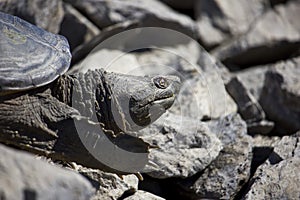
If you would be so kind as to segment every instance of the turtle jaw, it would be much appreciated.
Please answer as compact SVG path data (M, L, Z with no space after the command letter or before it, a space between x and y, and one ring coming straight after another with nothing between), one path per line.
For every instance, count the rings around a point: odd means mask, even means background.
M166 112L166 111L173 103L175 99L174 95L173 97L170 97L153 101L148 103L142 107L131 104L130 114L131 120L135 123L135 127L141 127L137 129L141 129L157 120L162 114Z
M179 80L179 78L175 77L167 88L161 89L156 92L154 96L149 96L146 101L139 101L133 98L130 99L130 116L133 122L137 125L138 129L141 129L157 120L160 116L166 112L166 110L170 108L173 104L176 98L176 96L179 92L181 84Z

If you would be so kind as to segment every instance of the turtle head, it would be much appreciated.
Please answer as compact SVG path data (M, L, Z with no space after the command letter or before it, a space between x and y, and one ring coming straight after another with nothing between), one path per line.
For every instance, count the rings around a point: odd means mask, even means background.
M150 124L160 117L166 110L172 106L180 89L181 83L179 78L175 76L144 76L118 75L111 73L107 73L107 80L111 88L112 96L115 102L116 107L112 113L115 121L120 128L125 131L135 131L141 129Z

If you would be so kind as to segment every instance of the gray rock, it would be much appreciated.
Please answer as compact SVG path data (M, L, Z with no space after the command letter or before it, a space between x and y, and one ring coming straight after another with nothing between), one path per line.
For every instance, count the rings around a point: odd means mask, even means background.
M58 33L60 29L61 24L64 14L64 12L61 0L53 0L49 1L39 0L0 0L0 11L14 15L19 17L46 30L53 33Z
M186 10L193 9L197 0L184 0L186 1L178 0L159 0L161 1L173 8L177 9Z
M256 122L247 122L247 128L248 132L250 135L261 134L266 135L270 133L273 129L275 124L274 123L274 122L263 119L263 120Z
M142 75L140 74L130 73L132 72L137 68L139 67L139 64L135 56L129 53L127 54L124 52L119 50L105 49L101 49L94 52L92 52L83 60L79 63L73 66L69 73L79 73L77 72L85 73L89 70L101 69L102 68L108 71L113 72L125 74L127 74Z
M255 122L263 120L265 118L265 114L261 107L255 98L250 93L243 84L238 77L233 77L230 82L226 83L226 88L229 93L233 98L237 104L238 105L239 113L240 113L242 118L247 122Z
M213 54L219 59L229 66L247 66L263 64L273 62L282 59L287 58L296 52L297 52L300 47L300 25L299 20L295 20L295 16L297 16L300 11L300 1L291 1L288 3L283 5L279 5L265 13L253 24L251 29L246 33L219 47L213 50Z
M94 37L100 33L100 30L84 16L78 11L70 5L66 3L63 5L64 11L64 15L63 20L62 20L59 34L63 35L67 38L70 45L71 51L73 51L76 47L85 43L89 41Z
M135 0L113 1L98 1L88 0L84 1L78 0L74 1L72 0L68 0L68 2L85 14L100 28L108 27L114 24L132 20L137 20L140 22L140 26L152 26L170 28L187 34L193 36L195 30L194 23L189 17L180 14L172 10L168 7L162 3L156 0Z
M58 199L62 200L71 199L89 200L94 193L94 191L90 183L80 175L74 172L50 165L44 161L38 160L28 153L17 151L0 144L0 196L2 200L27 199L45 200L54 199Z
M206 124L197 120L187 117L168 114L150 126L140 131L140 134L144 141L148 142L154 146L158 146L158 149L151 149L149 156L150 164L146 170L147 174L158 179L174 177L186 177L191 176L207 167L211 161L213 161L218 155L222 147L220 142L213 132L211 132Z
M249 134L268 134L273 129L274 125L274 123L266 120L265 117L265 113L262 108L258 102L258 99L255 99L248 89L246 87L238 76L235 77L234 77L226 84L226 88L228 92L238 105L238 110L244 120L246 121Z
M137 28L138 26L138 21L125 21L127 22L117 24L112 26L110 26L101 30L101 33L94 37L88 42L77 47L72 51L72 62L73 64L77 64L85 58L90 54L96 53L99 49L109 49L118 50L122 51L124 45L124 41L129 38L127 37L122 37L123 35L119 37L117 36L121 34L121 33L126 34L126 30L131 29ZM76 71L80 71L80 69L74 69L74 73Z
M215 73L207 73L203 72L200 76L190 79L186 80L183 84L177 99L170 111L175 113L194 118L199 118L204 120L211 119L215 119L233 113L237 113L237 105L228 94L225 89L223 81L219 74Z
M258 101L260 97L262 89L263 89L265 77L265 73L273 66L267 65L261 65L263 66L259 66L248 68L244 70L236 72L235 74L243 84L246 89L252 94L254 98Z
M246 32L250 27L253 22L264 12L267 0L250 0L231 1L213 0L209 1L205 0L197 0L195 8L195 13L197 21L197 26L199 34L200 39L206 47L213 47L220 44L226 40Z
M139 190L132 195L124 199L125 200L140 200L144 199L149 200L163 200L165 199L160 197L145 191Z
M125 192L129 192L132 193L136 191L137 191L138 185L138 178L134 175L125 175L121 178L115 174L104 172L100 170L94 169L85 168L80 166L77 166L77 171L88 179L92 184L96 191L95 195L90 199L95 200L116 200L120 198Z
M198 43L194 40L184 35L179 34L175 32L160 32L160 35L164 34L165 36L170 38L170 34L173 34L173 38L167 44L166 39L162 39L165 41L161 41L163 45L157 47L159 48L152 48L147 51L143 52L134 53L139 63L139 65L143 67L142 71L146 74L156 74L160 72L164 74L172 74L176 73L180 75L183 79L187 79L191 77L199 75L197 61L199 60L199 55L204 51ZM153 41L154 45L157 42Z
M255 173L254 176L250 182L251 186L244 199L283 199L299 199L300 195L299 189L300 185L300 178L299 174L300 166L300 143L299 139L300 133L299 131L298 133L292 136L286 136L281 139L275 146L274 150L267 161L262 165L258 169Z
M239 115L230 115L215 122L211 122L211 128L214 133L216 133L222 142L224 147L217 158L202 172L199 175L198 179L188 179L178 182L185 195L192 199L230 199L234 197L242 186L246 183L250 176L250 168L252 156L252 138L248 136L245 122L241 119Z
M275 122L275 127L277 132L281 134L290 134L295 132L300 129L300 77L300 57L290 60L277 63L272 66L272 68L266 74L264 85L259 101L261 105L266 113L268 118L269 119Z

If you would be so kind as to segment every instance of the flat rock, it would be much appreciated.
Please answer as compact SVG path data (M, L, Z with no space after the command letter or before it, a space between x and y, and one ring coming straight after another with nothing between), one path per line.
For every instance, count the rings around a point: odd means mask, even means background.
M100 29L110 26L114 24L119 23L126 21L138 20L141 27L146 26L152 26L170 28L187 34L193 36L195 29L194 22L188 17L184 15L178 13L174 11L164 4L156 0L135 0L113 1L100 1L88 0L84 1L78 0L74 1L69 0L68 2L70 3L79 10L83 13L97 25Z
M266 162L258 168L250 182L251 184L249 189L244 199L298 199L300 195L299 189L300 185L300 178L299 174L300 166L300 140L299 142L300 131L294 135L290 136L285 136L276 144L272 153Z
M266 74L264 85L261 94L259 101L265 112L266 112L267 118L275 122L276 132L280 134L290 134L295 132L300 129L300 77L300 57L285 61L274 64L270 70Z
M13 15L17 16L50 32L54 33L58 33L60 29L62 18L63 20L64 12L63 5L61 0L53 0L49 1L39 0L1 0L0 5L0 11Z
M139 190L132 195L124 199L125 200L139 200L143 199L152 200L164 200L164 198L162 198L153 194L150 193L142 190Z
M128 193L132 193L136 191L137 191L138 185L138 178L134 175L126 175L122 176L122 178L116 175L116 174L104 172L100 170L87 168L79 166L76 167L78 167L76 171L77 171L88 179L95 189L96 191L95 195L90 199L93 200L116 200L120 198L125 192Z
M148 127L140 131L139 135L144 141L149 142L151 145L159 147L156 149L151 149L149 155L150 164L146 170L146 173L152 177L160 179L174 177L186 177L191 176L207 167L218 155L222 147L221 143L214 133L210 131L207 125L199 120L194 119L178 115L171 114L169 113Z
M299 20L295 20L295 16L297 16L300 11L300 1L290 1L286 4L281 4L266 12L254 23L248 32L213 50L213 54L224 63L228 66L231 67L237 66L244 67L269 63L279 60L287 58L296 52L297 52L300 46L300 25Z
M88 42L89 41L94 37L100 33L100 31L97 27L78 11L70 5L66 3L63 4L64 14L63 19L61 23L59 34L63 35L67 38L70 45L70 48L72 52L77 46L78 46Z
M199 178L194 178L178 181L178 184L181 189L183 194L191 199L230 199L234 197L242 186L246 183L250 176L250 168L252 156L252 138L247 135L246 123L242 120L240 116L236 114L237 115L230 115L217 121L211 122L211 128L212 132L216 133L223 145L223 149L215 160L203 171L199 174Z
M266 5L267 0L248 0L232 1L232 2L220 0L197 0L195 7L195 14L197 21L197 26L201 42L208 48L216 46L227 40L232 37L239 35L246 32L250 27L253 22L264 12Z
M38 160L31 154L11 149L3 145L0 145L0 155L1 153L0 162L0 197L2 200L23 199L32 199L41 200L56 199L60 200L71 199L84 199L89 200L94 193L94 190L89 182L82 176L74 172L54 166L42 160Z

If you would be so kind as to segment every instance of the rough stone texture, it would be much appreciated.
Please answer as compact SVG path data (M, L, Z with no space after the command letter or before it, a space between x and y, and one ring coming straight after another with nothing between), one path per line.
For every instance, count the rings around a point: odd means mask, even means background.
M264 85L259 101L267 115L268 119L269 119L275 122L276 133L284 134L293 133L300 129L300 82L299 78L300 74L300 57L283 62L280 62L273 65L272 69L267 72L266 75Z
M133 194L133 195L126 198L123 200L140 200L144 199L149 200L163 200L165 199L160 197L145 191L139 190L138 191Z
M90 183L84 178L78 174L69 170L65 170L55 166L53 166L43 161L38 160L29 154L11 149L1 144L0 149L0 200L27 199L32 199L41 200L56 199L60 200L71 199L87 200L93 195L94 191Z
M210 131L208 127L204 123L194 119L186 117L168 114L150 126L140 131L141 137L147 142L158 147L157 149L150 149L149 159L151 163L145 171L149 171L146 173L152 177L163 179L161 178L179 177L186 177L191 176L207 167L211 161L213 161L218 155L222 147L220 142L213 132ZM152 162L155 165L151 165Z
M63 6L61 0L53 0L49 1L39 0L0 0L0 11L14 15L19 17L46 30L53 33L58 33L60 29L61 22L63 18L64 14Z
M206 47L213 47L231 38L246 32L250 27L253 22L262 14L265 8L267 0L244 0L234 1L212 0L209 1L205 0L197 0L196 3L195 13L197 20L197 26L199 34L200 39Z
M262 108L258 102L258 99L255 99L248 89L246 87L242 82L240 78L237 76L238 77L234 77L226 84L226 88L229 93L233 99L234 99L238 106L238 110L244 120L246 121L249 133L252 134L268 134L273 128L275 123L265 120L265 113Z
M264 86L265 74L272 66L268 65L265 65L261 66L253 67L240 71L239 71L236 73L235 74L243 84L246 89L250 92L257 101L259 100L263 86Z
M272 62L286 58L298 51L300 47L300 25L299 20L295 20L295 16L297 16L300 11L300 1L291 1L288 3L283 5L279 5L274 8L274 10L270 10L258 19L249 31L245 34L221 46L213 51L213 53L217 58L221 60L228 66L233 66L238 65L239 67L263 64Z
M242 118L247 122L256 122L261 120L265 118L265 114L261 107L257 101L248 91L238 77L233 77L230 82L226 83L226 88L229 93L233 98L237 104L239 109L239 113L240 113Z
M211 128L214 133L216 133L222 142L224 147L217 158L202 172L199 175L199 179L187 179L179 182L179 184L184 191L181 192L191 199L207 198L210 199L229 199L234 197L242 186L246 183L250 176L250 168L252 156L252 139L248 136L245 122L241 119L239 115L230 115L215 122L211 122Z
M300 166L300 140L299 142L300 131L296 134L291 136L286 136L281 139L275 147L273 152L265 163L259 167L251 181L250 180L251 187L246 195L244 199L283 199L299 199L300 195L299 186L300 188L300 178L299 174Z
M88 179L91 183L95 189L96 191L95 195L90 199L93 200L116 200L120 198L124 193L124 192L128 192L132 193L136 191L138 187L138 178L134 175L126 175L121 178L115 174L109 173L104 172L100 170L86 168L79 166L77 166L77 171Z
M213 74L213 73L210 74L203 72L201 76L186 80L183 84L180 92L176 101L171 109L175 113L180 114L194 118L199 118L204 120L211 119L215 119L219 117L228 115L228 114L237 112L237 108L236 104L228 94L225 89L222 79L217 73Z
M70 5L66 3L63 5L64 13L65 13L63 19L61 23L59 34L63 35L68 39L70 46L72 52L77 46L82 45L90 40L100 33L100 30L84 16Z
M126 21L134 20L138 20L140 22L140 26L152 26L170 28L187 34L193 36L195 29L194 22L188 17L175 12L168 7L162 3L156 0L135 0L113 1L98 1L88 0L84 1L78 0L74 1L70 0L68 2L85 14L100 28L107 27L114 24Z

